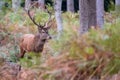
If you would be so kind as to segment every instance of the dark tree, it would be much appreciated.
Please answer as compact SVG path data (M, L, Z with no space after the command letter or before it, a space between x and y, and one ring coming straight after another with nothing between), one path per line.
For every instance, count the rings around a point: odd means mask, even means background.
M96 0L79 0L79 6L80 12L79 10L80 18L80 26L79 33L82 34L88 31L88 29L92 27L92 26L95 27L97 23L96 14Z

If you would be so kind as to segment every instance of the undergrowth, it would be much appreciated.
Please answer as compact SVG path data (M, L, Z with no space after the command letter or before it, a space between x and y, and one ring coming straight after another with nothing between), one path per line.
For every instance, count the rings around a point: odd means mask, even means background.
M17 59L16 55L18 55L19 51L19 40L20 36L26 33L31 33L36 34L37 30L36 26L32 23L24 11L20 10L18 13L14 13L10 12L5 15L5 17L0 20L0 31L0 55L10 61L13 61L19 63L24 67L32 69L34 69L39 75L38 74L39 79L48 80L76 80L105 79L109 76L115 74L117 74L120 70L119 65L120 67L120 60L119 56L120 48L119 49L120 41L120 35L119 37L120 31L120 20L118 17L116 20L116 16L112 14L114 16L113 19L112 24L111 21L106 21L110 18L108 13L105 17L105 25L103 30L97 29L91 29L90 31L79 37L78 38L79 21L79 17L78 13L74 14L70 13L63 13L63 19L64 31L62 35L59 39L54 38L46 43L43 53L39 53L42 55L38 56L34 55L34 53L32 53L26 54L24 58L19 61ZM44 13L39 14L39 10L36 15L36 22L43 21L42 24L47 21L48 14ZM53 35L57 35L54 32L54 31L56 27L51 27L50 33ZM34 10L32 13L34 14ZM41 15L43 16L38 16Z

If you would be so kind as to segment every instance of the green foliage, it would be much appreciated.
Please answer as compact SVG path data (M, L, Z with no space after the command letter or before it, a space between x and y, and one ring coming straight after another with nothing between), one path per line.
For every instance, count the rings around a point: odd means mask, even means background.
M20 21L22 21L21 17L22 16L16 13L11 13L9 16L10 20L12 24L15 24L16 22L21 23Z
M17 60L16 54L19 52L18 48L17 43L14 37L18 37L16 36L17 34L15 36L10 34L10 33L5 32L7 33L3 32L1 32L0 36L2 36L2 39L0 41L3 41L5 43L0 44L0 55L8 61L11 61L16 62Z
M74 13L74 14L70 12L67 12L63 14L63 19L65 23L63 24L67 23L72 25L76 25L77 24L78 26L79 14L80 13Z
M119 49L120 41L120 35L119 37L120 31L120 22L119 18L115 19L115 23L114 21L111 25L111 23L105 23L105 27L104 30L94 29L92 29L88 32L79 38L76 33L72 27L76 25L77 21L75 24L74 20L72 23L71 21L72 18L68 16L74 15L74 16L76 15L72 14L66 13L62 16L64 16L63 20L64 22L65 30L62 37L58 40L54 40L50 42L53 51L52 52L60 54L68 54L69 57L73 59L76 59L82 61L78 66L82 68L78 71L88 71L86 70L90 71L91 74L88 76L92 76L97 74L94 68L98 67L104 64L104 68L100 69L102 76L106 75L115 74L119 72L120 70L119 65L120 67L119 59L118 55L119 57L120 47ZM110 58L109 54L113 54L112 55ZM89 67L89 68L87 67L88 65ZM75 17L73 18L76 19ZM55 55L57 54L52 54ZM67 16L65 15L67 14ZM109 57L106 57L107 56Z
M8 57L8 61L17 62L17 60L18 60L16 56L18 53L17 49L11 49L9 52L10 56ZM16 54L16 52L17 52L17 53Z
M112 23L106 21L104 30L95 29L91 29L90 31L79 37L77 32L79 27L79 17L78 13L73 14L71 13L64 13L63 16L63 20L64 30L62 36L58 39L56 39L56 35L57 34L52 34L55 35L52 40L49 40L47 45L48 47L45 46L45 48L49 48L48 52L46 49L45 49L46 53L46 57L42 56L44 55L39 55L35 53L26 53L24 58L19 61L16 60L19 59L15 56L19 54L19 40L18 40L23 33L34 33L37 27L35 26L26 14L26 13L21 10L19 11L21 12L15 13L10 12L1 20L0 20L2 27L3 32L0 32L0 36L1 40L6 37L10 40L6 41L7 43L2 46L0 46L0 56L10 61L16 62L20 63L23 67L25 67L33 69L38 69L39 71L38 72L42 71L44 74L44 71L49 72L49 70L54 71L50 73L47 73L42 77L46 80L51 79L49 80L54 80L56 76L62 73L60 67L57 65L67 64L70 60L73 61L78 62L74 65L77 71L77 73L75 70L76 75L82 73L87 73L89 74L85 76L89 77L99 75L101 76L118 73L120 70L119 66L120 66L119 56L120 48L119 49L120 41L120 36L119 38L120 30L120 19L118 18ZM39 10L34 11L33 12L35 16L35 20L39 23L44 24L48 19L48 14L44 12L40 12ZM51 65L43 68L40 67L44 63L48 64L45 61L49 60L49 57L54 56L59 60L54 60L57 62L52 64L53 67L55 64L55 68L52 68ZM111 53L112 57L108 55L107 53ZM65 56L60 59L58 59L62 56L60 55L64 55ZM100 72L96 73L98 68ZM105 67L100 67L102 65ZM114 17L112 18L117 18L115 17ZM68 65L67 68L68 70Z
M33 68L39 66L42 62L43 59L40 57L40 52L39 54L37 53L29 52L31 53L26 53L25 57L21 59L20 60L20 64L25 67L29 68Z
M120 48L119 47L120 43L119 42L120 38L118 34L117 32L117 34L115 33L114 32L110 38L105 40L104 42L103 40L103 45L105 45L106 50L113 51L111 52L119 53L120 52Z
M40 10L37 10L35 16L37 22L43 25L44 23L48 21L49 16L48 13L45 12Z
M115 0L104 0L104 5L105 11L109 12L115 10Z
M7 55L4 53L0 52L0 58L1 58L5 59Z
M7 26L7 25L11 27L16 27L15 24L19 24L20 26L24 25L25 18L26 18L24 14L25 14L25 11L21 10L19 10L19 11L15 13L11 11L7 12L6 16L4 13L5 12L2 12L0 13L5 15L1 15L0 17L2 18L0 21L0 23ZM8 25L8 23L9 23L9 24Z
M119 67L120 65L120 58L118 57L116 57L112 59L111 60L108 64L107 67L104 68L104 70L103 74L106 74L106 73L111 75L118 73L119 73L120 69ZM105 72L105 73L104 73L104 72Z
M12 0L4 0L4 1L0 1L1 2L2 2L2 6L1 4L0 8L2 11L0 11L1 12L3 12L5 15L8 11L9 9L10 11L12 4Z
M85 50L86 53L93 54L95 52L93 47L86 47Z
M106 26L106 30L105 28L104 31L100 32L102 31L97 32L95 31L91 31L92 35L91 33L90 38L92 38L95 43L96 41L98 46L99 45L103 48L105 48L103 49L114 53L119 53L120 51L120 47L119 49L120 41L119 43L120 39L120 36L119 38L120 31L119 33L120 30L119 25L120 27L119 20L116 19L116 23L114 24L109 25L111 26Z

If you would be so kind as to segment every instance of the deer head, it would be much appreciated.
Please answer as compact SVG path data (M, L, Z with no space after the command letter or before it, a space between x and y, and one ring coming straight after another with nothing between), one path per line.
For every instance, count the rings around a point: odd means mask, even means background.
M46 10L49 15L49 20L43 24L43 25L39 23L39 25L36 21L35 23L35 17L31 17L30 12L30 10L28 10L28 15L29 17L32 21L38 28L39 35L40 33L42 37L44 34L48 35L48 39L51 38L51 37L48 32L48 30L49 30L51 26L48 26L48 24L51 20L51 14L46 7Z

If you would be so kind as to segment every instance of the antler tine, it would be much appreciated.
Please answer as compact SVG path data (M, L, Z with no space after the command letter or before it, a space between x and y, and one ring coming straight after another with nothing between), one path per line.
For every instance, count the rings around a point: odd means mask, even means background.
M28 15L31 20L32 20L35 25L40 26L40 25L36 23L34 17L32 18L30 14L30 10L28 10Z
M50 22L52 13L48 10L47 6L45 6L45 8L48 14L49 14L49 18L47 22L45 22L45 26L48 26L46 25Z
M30 10L28 10L28 15L30 19L31 19L33 23L42 29L44 28L40 27L41 26L43 25L40 25L40 22L38 25L35 21L35 17L32 18L30 14Z

